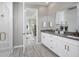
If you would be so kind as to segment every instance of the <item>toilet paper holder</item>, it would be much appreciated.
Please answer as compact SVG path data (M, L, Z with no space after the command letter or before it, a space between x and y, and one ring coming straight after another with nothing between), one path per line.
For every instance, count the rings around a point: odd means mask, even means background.
M0 40L6 40L6 33L4 32L0 32Z

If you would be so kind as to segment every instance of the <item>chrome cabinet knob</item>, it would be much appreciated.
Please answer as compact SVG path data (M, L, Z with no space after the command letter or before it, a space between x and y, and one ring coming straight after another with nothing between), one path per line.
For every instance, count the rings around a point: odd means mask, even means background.
M69 45L67 48L67 51L69 51Z
M27 33L22 33L22 35L25 35Z
M65 46L65 51L66 49L66 44Z

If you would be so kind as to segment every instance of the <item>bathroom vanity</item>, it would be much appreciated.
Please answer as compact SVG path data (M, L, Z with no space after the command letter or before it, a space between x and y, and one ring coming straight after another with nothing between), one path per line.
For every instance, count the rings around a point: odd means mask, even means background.
M65 57L79 57L79 37L75 37L77 38L67 35L63 34L64 35L60 34L56 34L55 32L49 31L43 31L45 30L41 31L41 38L42 44L48 48L52 51L56 53L58 56Z

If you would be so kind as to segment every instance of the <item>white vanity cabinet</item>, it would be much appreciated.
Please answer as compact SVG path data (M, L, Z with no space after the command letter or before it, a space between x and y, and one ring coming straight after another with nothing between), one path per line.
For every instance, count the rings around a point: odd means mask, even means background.
M78 53L79 49L79 41L70 39L69 38L59 37L60 42L61 40L60 44L62 44L61 46L61 49L63 47L65 49L61 51L64 51L65 54L62 55L60 52L61 56L76 57L79 57L79 51ZM62 46L63 44L61 43L65 42L64 43L64 47Z
M54 52L59 56L64 57L79 57L79 41L75 40L74 40L67 38L62 37L51 34L45 33L42 32L41 34L42 44L43 44L47 47Z
M58 42L55 43L57 43L56 52L59 56L66 57L79 57L79 51L78 53L79 49L79 46L77 46L68 42L64 41L66 40L70 41L70 38L69 40L66 38L61 37L61 40L59 36ZM63 41L63 39L64 39L64 40Z
M42 43L47 47L51 49L54 48L52 46L52 42L53 42L52 38L50 34L42 33L41 34Z
M67 38L61 37L57 37L56 41L57 39L56 44L57 44L55 48L57 49L55 50L58 55L64 57L78 57L79 55L79 51L78 53L79 49L79 46L75 45L76 44L69 42L72 40ZM76 43L76 42L75 41L75 43Z

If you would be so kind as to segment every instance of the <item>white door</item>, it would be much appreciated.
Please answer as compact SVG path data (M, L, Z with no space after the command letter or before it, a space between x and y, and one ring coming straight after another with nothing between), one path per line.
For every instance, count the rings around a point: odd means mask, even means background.
M45 37L45 33L42 33L41 31L41 40L42 44L46 45L45 44L46 42Z

